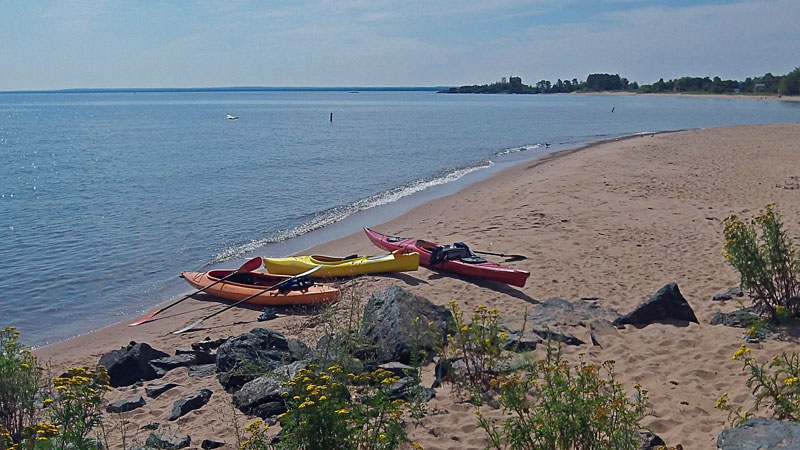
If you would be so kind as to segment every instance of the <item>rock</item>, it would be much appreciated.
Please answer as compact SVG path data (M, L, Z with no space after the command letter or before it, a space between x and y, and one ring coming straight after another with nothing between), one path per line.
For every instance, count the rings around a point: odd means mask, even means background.
M754 306L752 306L736 310L729 313L723 313L718 310L710 322L711 325L719 325L719 324L731 327L745 328L746 329L751 327L754 323L759 321L758 308Z
M602 348L604 343L606 343L619 337L619 333L616 327L611 322L604 320L595 320L589 323L590 335L593 346L594 345Z
M754 418L737 427L726 429L718 436L717 443L718 450L746 450L757 449L761 450L786 449L800 449L800 423L761 418Z
M229 339L227 338L223 338L212 340L208 337L204 340L191 344L191 347L194 352L196 364L210 364L216 362L216 349Z
M406 377L409 371L413 371L414 369L413 367L397 362L390 362L382 364L377 367L390 372L396 376L402 378Z
M205 364L201 365L191 366L189 369L189 377L203 378L207 377L212 376L216 373L216 364Z
M114 387L129 386L141 380L151 380L159 377L158 372L148 363L152 360L170 356L167 353L154 349L146 343L137 343L132 341L129 345L118 350L115 350L103 355L98 363L106 368L110 377L110 385Z
M229 391L235 390L247 382L282 365L298 360L291 351L287 340L283 334L274 330L263 328L255 328L249 332L229 339L218 348L217 353L216 369L219 382Z
M143 430L156 430L160 427L160 423L158 422L151 422L151 423L144 425L140 428Z
M146 440L146 446L161 449L175 449L188 447L191 442L191 437L187 434L180 435L176 434L172 434L168 436L161 436L156 433L151 433Z
M442 359L440 358L436 363L434 370L435 374L435 379L430 388L437 388L441 386L444 381L451 381L461 373L465 373L467 368L465 361L461 358L452 358Z
M532 328L531 332L539 336L544 340L549 340L563 343L569 345L583 345L584 343L582 340L568 333L554 331L549 328Z
M666 447L666 443L657 435L649 431L640 431L639 435L642 441L640 448L640 450L659 450Z
M224 442L214 440L210 439L204 439L201 443L201 448L207 450L218 448L223 446L227 444Z
M713 300L716 301L722 301L731 300L734 296L739 297L743 297L745 292L739 287L732 287L727 292L714 295Z
M184 354L155 359L149 362L157 371L161 371L165 373L175 368L189 366L195 364L195 358L194 353L190 354Z
M539 343L543 342L543 339L536 334L531 332L525 333L521 336L519 331L509 331L509 336L503 343L503 349L509 351L520 353L534 351Z
M372 294L364 310L364 317L361 327L364 345L357 350L356 354L359 359L384 363L394 361L410 364L412 351L416 349L424 354L424 362L431 362L439 342L446 341L446 335L454 326L452 315L446 307L435 305L425 298L416 296L395 285ZM414 325L412 321L418 317L418 324Z
M176 348L175 353L177 355L190 354L194 354L194 350L192 348L188 347L178 347L180 348Z
M646 325L665 320L670 319L689 322L699 323L691 307L681 293L676 283L672 282L664 286L652 297L637 307L632 311L614 321L614 325L623 325L627 324L638 325Z
M410 377L405 377L390 385L388 395L391 400L402 399L402 400L411 401L414 393L410 391L409 385L411 381ZM420 385L419 399L423 402L427 402L436 397L436 393L434 389L430 388L421 388Z
M144 399L141 395L138 395L109 403L106 407L106 411L110 413L122 413L134 410L145 405L146 403Z
M268 306L263 309L261 314L259 315L257 319L259 322L264 321L266 321L274 319L278 317L276 308Z
M243 385L233 396L233 404L246 414L258 416L265 419L286 411L281 394L286 388L283 383L296 376L300 370L308 366L306 361L297 361L288 365L279 367L267 374L254 379Z
M504 325L510 330L510 334L518 336L522 329L528 336L534 334L544 339L550 339L570 345L582 345L583 341L575 336L572 331L584 331L587 323L596 320L602 320L613 321L621 316L614 310L603 307L583 299L570 302L560 298L551 298L531 307L526 316L504 318ZM534 348L540 341L533 340L527 344Z
M208 402L212 394L212 392L208 389L201 389L201 390L189 395L183 397L175 401L169 420L172 421L176 420L191 411L200 408Z
M155 399L156 398L163 393L175 387L179 386L179 384L171 382L155 382L157 383L152 383L145 386L145 393L147 397Z

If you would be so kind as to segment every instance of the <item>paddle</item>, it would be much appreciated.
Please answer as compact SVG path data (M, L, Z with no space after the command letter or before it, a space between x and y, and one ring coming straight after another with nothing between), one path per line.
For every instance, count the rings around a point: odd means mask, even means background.
M503 257L513 258L519 260L523 259L527 259L527 257L523 255L511 254L497 253L484 251L472 250L473 253L480 254L484 254L496 256Z
M262 261L259 256L248 261L236 270L203 288L189 294L171 304L166 306L136 322L129 324L129 326L136 326L148 321L158 314L178 304L196 294L202 292L211 287L234 275L234 274L242 272L250 272L261 267Z
M319 265L303 273L294 276L274 285L230 305L220 310L200 319L193 323L179 330L173 332L173 334L180 334L190 330L198 325L202 322L243 303L267 292L268 291L278 288L286 284L292 280L301 277L306 276L320 269L323 265Z

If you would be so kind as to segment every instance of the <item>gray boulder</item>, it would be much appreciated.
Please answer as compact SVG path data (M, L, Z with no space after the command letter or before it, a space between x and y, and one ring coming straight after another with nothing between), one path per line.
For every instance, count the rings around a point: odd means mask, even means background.
M725 301L730 300L734 297L743 297L745 292L739 287L734 287L723 293L714 295L713 300L716 301Z
M274 330L263 328L255 328L249 332L229 339L218 348L216 356L216 366L217 378L227 391L235 391L245 383L273 370L282 365L293 362L299 359L292 351L291 347L302 348L298 345L291 345L282 333Z
M150 361L150 364L158 371L165 373L178 367L186 367L195 364L196 359L194 354L178 354L180 355L171 356L155 359Z
M632 311L614 321L614 325L623 325L627 324L638 325L646 325L670 319L674 320L699 323L691 307L681 293L676 283L672 282L664 286L652 297L637 307Z
M215 449L216 448L222 447L227 444L224 442L218 441L211 439L204 439L201 443L201 448L205 450Z
M361 328L364 344L357 352L359 359L383 363L397 361L410 365L414 348L423 353L425 362L432 361L438 341L444 341L448 332L454 328L454 321L450 312L446 307L433 304L429 300L415 295L395 285L383 290L374 292L367 303ZM415 326L412 321L418 317L420 322ZM428 322L434 322L429 327Z
M144 399L141 395L138 395L113 402L109 403L106 407L106 411L110 413L122 413L134 410L145 405L146 403Z
M724 430L718 437L717 446L719 450L747 450L756 449L760 450L795 449L800 449L800 423L760 418L754 418L737 427Z
M183 397L175 401L169 420L172 421L176 420L191 411L198 409L204 405L210 400L212 393L213 392L205 388L192 394Z
M158 373L149 363L153 360L160 358L169 357L167 353L154 349L146 343L137 343L132 341L129 345L105 354L100 359L99 364L106 368L110 377L110 386L115 387L128 386L142 380L150 380L160 377Z
M177 435L179 434L174 434L167 436L162 436L156 433L151 433L146 440L146 445L148 448L165 449L176 449L189 447L191 440L190 436L187 434Z
M157 383L152 383L145 386L145 393L147 397L155 399L163 393L175 387L180 386L176 383L170 382L155 382Z
M288 365L279 367L267 374L254 379L243 385L233 396L233 404L246 414L267 418L287 411L280 394L287 389L283 386L284 382L295 377L308 364L304 361L298 361Z

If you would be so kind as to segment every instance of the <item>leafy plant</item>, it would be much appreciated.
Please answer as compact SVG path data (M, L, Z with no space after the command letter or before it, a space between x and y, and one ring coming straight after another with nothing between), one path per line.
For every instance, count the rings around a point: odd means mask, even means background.
M520 366L520 370L505 376L497 377L492 383L499 391L499 403L508 416L501 426L496 426L478 411L479 425L489 436L488 448L500 450L507 449L638 449L641 444L639 435L641 419L651 414L648 408L648 393L639 385L635 385L636 394L631 398L627 396L622 385L615 380L612 360L599 365L582 362L575 366L562 358L560 347L555 347L548 341L545 358L534 361L529 359Z
M326 449L388 450L397 448L399 444L408 440L403 426L402 415L407 402L400 400L391 400L389 387L399 379L391 373L382 369L357 375L352 373L345 375L340 366L333 365L323 372L314 364L303 370L296 377L285 384L289 388L284 394L287 410L281 417L282 432L280 448L291 449L302 448L307 450Z
M0 331L0 385L0 432L9 442L20 442L23 437L23 431L26 427L33 426L37 423L37 398L44 385L43 369L37 365L36 359L29 349L18 341L19 334L14 327L9 326Z
M456 385L465 388L473 394L473 401L479 400L480 395L487 392L492 388L491 383L498 373L501 363L507 361L508 357L504 355L502 346L508 337L501 325L499 309L489 309L484 305L478 306L472 316L470 324L466 323L462 312L454 300L446 303L453 316L455 325L455 335L448 334L448 343L443 352L444 357L453 356L463 361L463 378L459 376L453 380Z
M734 214L724 220L724 236L723 255L740 274L742 287L751 291L754 304L771 317L776 317L780 306L793 316L800 314L800 259L791 239L784 230L780 214L776 206L769 204L747 223Z
M742 361L744 370L748 370L750 374L747 381L747 386L752 389L755 400L754 409L758 410L762 405L772 412L773 417L782 420L800 421L800 357L797 353L776 355L768 362L760 363L751 355L751 350L743 344L735 353L731 359ZM754 415L752 412L744 411L742 407L735 406L730 402L727 391L717 401L716 408L728 412L728 420L734 425L739 425Z
M106 391L110 390L110 378L104 366L99 366L94 371L84 367L72 368L67 371L64 377L59 377L54 379L55 394L50 403L50 419L53 424L58 427L60 436L57 443L53 448L65 449L70 448L93 448L97 446L95 441L88 438L91 432L102 424L103 419L102 414Z

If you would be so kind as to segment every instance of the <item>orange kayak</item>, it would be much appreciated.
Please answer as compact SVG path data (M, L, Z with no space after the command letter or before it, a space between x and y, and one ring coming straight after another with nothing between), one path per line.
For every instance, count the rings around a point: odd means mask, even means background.
M293 277L254 272L238 273L204 291L209 294L226 300L239 301ZM321 284L315 284L302 290L292 290L281 294L277 289L265 292L248 301L247 304L276 306L289 305L317 305L330 303L337 300L339 293L339 289ZM213 270L208 272L182 272L181 276L191 285L199 290L230 274L233 270Z

